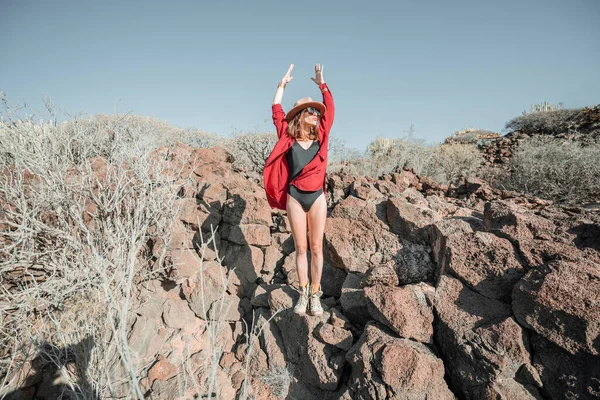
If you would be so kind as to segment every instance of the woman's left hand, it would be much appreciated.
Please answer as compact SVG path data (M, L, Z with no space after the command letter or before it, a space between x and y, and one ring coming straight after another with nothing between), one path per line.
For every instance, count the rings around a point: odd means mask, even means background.
M316 64L315 67L315 78L310 77L312 78L310 79L318 85L320 85L325 82L323 76L323 66L319 64Z

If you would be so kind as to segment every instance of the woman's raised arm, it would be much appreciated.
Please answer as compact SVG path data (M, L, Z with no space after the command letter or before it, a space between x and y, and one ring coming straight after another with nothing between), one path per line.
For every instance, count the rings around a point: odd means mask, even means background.
M272 105L279 104L280 104L282 99L284 90L286 85L294 78L292 77L291 76L291 72L293 68L294 64L291 64L287 72L284 76L279 84L278 83L277 89L275 95L273 99Z
M285 114L281 106L281 102L286 84L291 81L292 77L291 76L291 72L293 68L293 64L291 64L287 72L284 76L281 81L278 85L272 104L272 117L277 133L279 139L286 133L288 123L285 120Z
M315 78L310 79L318 85L323 97L323 103L327 109L322 117L321 116L320 127L327 136L333 123L335 111L334 106L333 98L330 91L325 82L323 76L323 66L319 64L315 64Z

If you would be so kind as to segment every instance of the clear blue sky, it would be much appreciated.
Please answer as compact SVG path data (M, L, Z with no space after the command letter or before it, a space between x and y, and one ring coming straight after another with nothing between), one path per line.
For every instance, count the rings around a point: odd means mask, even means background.
M195 127L227 136L234 130L273 130L270 112L275 87L291 63L296 64L282 103L287 111L299 97L321 98L317 87L309 78L314 75L314 63L324 64L324 77L334 94L337 113L331 135L342 138L348 146L362 150L379 135L401 138L412 123L418 137L436 144L455 131L470 125L501 133L505 123L536 102L563 103L567 109L600 103L600 0L506 0L494 2L480 0L384 1L196 1L182 2L150 1L54 1L0 0L0 88L12 103L25 103L44 114L43 97L48 95L57 106L69 112L87 114L125 112L156 117L178 127Z

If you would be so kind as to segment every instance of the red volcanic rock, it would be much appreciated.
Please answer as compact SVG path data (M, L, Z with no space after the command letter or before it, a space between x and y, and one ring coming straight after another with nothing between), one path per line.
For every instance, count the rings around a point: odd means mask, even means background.
M413 187L417 190L422 190L421 182L415 173L412 170L404 169L399 173L395 173L391 174L392 182L399 186L404 188Z
M554 232L555 226L553 222L511 202L507 200L494 200L496 201L486 203L484 209L484 216L482 230L488 231L511 240L541 238Z
M264 255L262 250L254 246L240 245L222 240L219 253L227 270L231 270L234 280L229 286L230 291L235 293L240 297L244 297L251 298L257 285L256 279L261 276L261 271L264 264Z
M438 265L438 269L436 272L436 283L439 278L439 276L445 272L441 266L447 264L444 260L445 255L446 243L450 235L470 233L474 231L471 225L465 218L457 217L451 217L437 222L431 225L430 230L430 237L433 259Z
M264 326L261 334L259 337L261 348L267 356L269 368L282 367L286 367L287 363L285 359L285 345L280 331L276 323L266 322L271 318L274 313L267 309L259 308L256 311L256 316L257 326Z
M364 276L360 284L363 287L369 286L380 285L395 287L399 285L399 281L398 276L395 271L393 267L387 264L382 264L374 267L369 270Z
M535 331L564 349L573 354L583 351L596 356L600 355L600 265L592 262L583 260L577 263L557 260L529 272L515 285L513 293L513 310L518 321L525 326Z
M223 229L222 235L226 239L234 243L242 245L267 246L271 245L271 239L270 230L268 226L257 224L243 224L238 226L232 226L226 225L226 229Z
M423 199L425 204L421 205L413 204L405 198L395 197L388 199L387 218L391 230L402 238L418 243L429 243L428 231L428 227L441 219L439 215L428 207L428 203Z
M352 273L348 273L343 285L340 300L342 312L346 318L356 325L364 325L372 318L367 309L368 302L363 289L360 284L363 277L361 274Z
M270 226L272 222L271 213L271 209L265 197L264 192L260 193L258 191L255 193L245 190L235 189L231 189L229 197L224 206L223 217L223 221L233 226L244 224L260 224Z
M167 360L160 360L155 364L151 367L148 373L148 379L151 384L156 380L162 380L164 381L176 375L177 371L176 367L171 363Z
M571 354L543 337L533 333L530 341L533 353L533 364L543 385L542 392L550 399L597 399L600 395L600 357L591 355L585 352L581 352L576 355Z
M400 336L408 339L412 339L421 342L431 344L433 335L433 314L431 306L428 304L426 296L418 285L409 285L401 287L391 287L380 285L364 288L365 295L368 300L367 307L371 316L376 320L390 328Z
M166 326L177 329L182 329L195 323L196 316L189 306L187 301L179 299L167 299L163 305L163 319L165 322Z
M443 256L439 266L444 271L453 273L472 289L484 296L505 302L510 304L513 285L524 275L525 271L519 260L519 256L510 241L490 233L477 231L472 233L459 233L448 236L445 242L445 248L441 249Z
M387 224L387 199L377 203L369 202L354 196L348 196L337 204L331 213L330 218L342 218L353 221L358 224L362 224L371 233L375 240L376 251L369 255L369 263L373 265L385 263L395 264L398 253L402 250L402 245L397 235L392 232Z
M342 374L342 370L344 363L344 353L336 346L325 342L320 339L317 332L321 324L326 322L329 318L329 311L324 307L325 311L321 316L301 315L295 314L292 309L285 310L275 315L274 319L281 333L285 347L286 360L294 364L296 368L295 376L300 380L319 389L333 391L338 387Z
M371 265L370 261L370 257L376 250L376 242L373 233L363 225L354 221L349 219L333 218L329 218L325 226L324 253L325 257L332 262L335 267L351 272L366 272Z
M358 176L351 184L349 190L352 195L360 199L370 202L385 200L385 196L380 193L375 186L377 180L373 178L366 176Z
M349 330L329 324L321 324L316 330L317 337L325 343L333 345L345 351L349 350L353 343L353 339L352 334Z
M184 198L176 201L175 207L179 209L179 219L187 224L190 228L197 229L199 227L206 232L211 232L211 224L214 230L216 229L221 221L222 217L220 211L217 209L206 205L194 198Z
M405 339L397 338L374 322L370 322L365 328L361 337L345 356L353 369L347 385L355 393L353 398L370 399L422 399L427 398L444 400L455 398L444 380L444 365L441 359L437 358L425 345Z
M437 287L434 306L438 317L434 327L434 334L446 364L453 388L463 398L507 398L503 391L507 388L513 394L520 382L509 382L523 366L529 364L530 357L526 332L520 327L512 317L510 306L496 300L484 297L465 286L457 279L443 275Z

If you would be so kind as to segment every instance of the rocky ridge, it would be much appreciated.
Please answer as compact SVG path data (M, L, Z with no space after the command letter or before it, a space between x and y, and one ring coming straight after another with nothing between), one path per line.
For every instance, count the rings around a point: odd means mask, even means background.
M215 389L221 399L234 399L243 391L245 362L249 362L248 398L261 399L423 399L528 399L599 398L600 394L600 216L576 207L554 207L551 202L521 194L493 189L480 179L466 178L459 187L446 187L406 169L375 179L338 173L328 175L328 216L325 232L322 286L324 314L320 316L297 316L291 309L297 297L294 244L285 213L269 208L259 177L246 176L232 170L230 155L222 148L199 149L181 145L165 154L192 179L180 189L181 211L169 243L155 242L149 250L157 257L166 250L170 276L164 281L153 281L144 285L128 332L136 362L152 364L141 383L149 398L171 399L192 397L196 387L181 395L178 376L185 365L204 381L203 361L213 345L222 348ZM215 246L198 255L199 232L207 233L218 226ZM265 378L286 368L293 372L290 382L282 388ZM252 320L263 328L259 340L249 344L243 339ZM214 339L208 340L208 322L218 315L223 321Z

